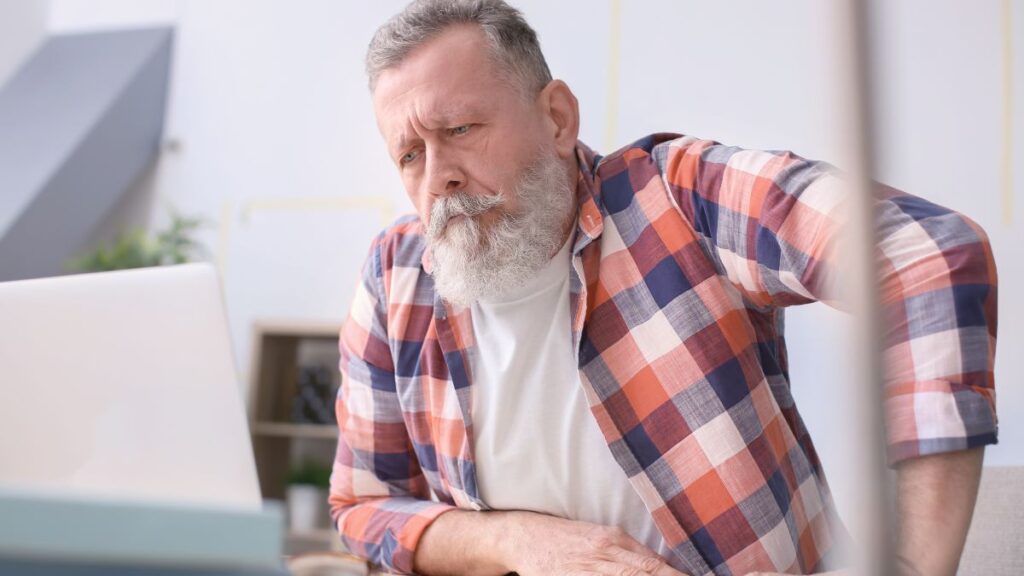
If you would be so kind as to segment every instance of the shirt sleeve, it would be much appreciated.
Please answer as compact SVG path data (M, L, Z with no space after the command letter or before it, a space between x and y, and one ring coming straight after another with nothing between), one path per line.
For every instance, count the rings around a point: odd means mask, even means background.
M336 403L339 437L331 481L329 500L331 516L345 546L353 553L394 572L411 574L416 547L422 534L435 518L454 507L429 500L429 489L411 444L398 399L386 327L385 305L383 295L379 236L372 245L348 317L341 331L339 342L342 381Z
M985 232L967 217L914 196L880 185L876 186L876 248L884 329L885 401L889 461L891 466L907 458L995 443L997 430L993 374L997 319L997 275L991 247ZM765 309L820 300L840 307L844 273L840 243L848 200L841 174L829 164L804 159L791 153L746 150L684 136L655 148L655 157L672 196L699 235L719 269L753 306Z

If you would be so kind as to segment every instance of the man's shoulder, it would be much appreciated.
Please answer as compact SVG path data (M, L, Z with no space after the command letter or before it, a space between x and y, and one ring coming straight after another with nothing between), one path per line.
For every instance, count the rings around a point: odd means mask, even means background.
M680 147L688 146L699 139L674 133L663 132L649 135L632 142L605 156L595 155L593 159L593 175L599 184L595 191L604 209L610 212L618 212L632 204L634 196L641 193L655 194L666 189L659 187L646 186L654 178L661 179L666 173L666 168L670 155L678 152Z
M642 159L651 159L661 150L681 141L690 140L694 138L671 132L661 132L648 135L629 143L606 155L596 157L596 170L599 175L603 176L615 174L623 171L630 167L630 164Z
M670 152L684 152L693 147L703 150L712 147L722 147L720 143L714 140L670 132L660 132L645 136L629 143L604 156L596 156L596 167L599 172L611 170L622 170L631 163L641 159L652 159L660 164ZM734 150L734 147L725 147L729 150Z

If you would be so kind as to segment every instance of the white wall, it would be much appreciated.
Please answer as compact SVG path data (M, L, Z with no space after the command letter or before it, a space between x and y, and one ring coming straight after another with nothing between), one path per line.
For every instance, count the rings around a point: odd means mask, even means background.
M4 0L0 5L0 88L38 45L46 34L49 4L48 0Z
M362 72L363 51L376 26L404 4L398 0L364 3L311 0L304 2L53 0L54 27L63 30L175 19L179 28L167 136L181 145L177 153L166 153L152 179L157 199L216 222L202 237L222 271L239 366L248 369L250 323L258 318L343 319L370 238L392 215L410 208L376 131ZM580 97L584 140L603 151L652 131L672 130L750 147L794 150L802 155L834 161L839 156L833 121L840 95L835 93L827 5L815 0L700 2L693 0L613 0L562 2L516 1L539 32L554 74L567 80ZM875 39L878 52L879 169L882 180L967 213L990 231L1001 273L1001 321L997 369L1002 443L988 452L989 464L1024 464L1024 393L1018 384L1024 371L1024 310L1012 296L1024 292L1023 105L1008 119L1002 113L1005 50L999 2L964 3L951 0L889 0L878 3L883 19ZM850 429L832 391L845 384L843 366L850 367L845 318L821 305L792 310L788 328L794 393L822 456L841 509L857 472L846 468L843 447ZM1003 215L1000 163L1008 121L1012 130L1015 209ZM1014 2L1015 62L1023 63L1024 4ZM1014 95L1024 94L1024 73L1019 64L1011 70ZM157 208L154 225L164 218Z
M52 4L48 20L48 28L53 33L73 32L85 30L160 25L176 22L180 15L184 4L183 0L55 0Z

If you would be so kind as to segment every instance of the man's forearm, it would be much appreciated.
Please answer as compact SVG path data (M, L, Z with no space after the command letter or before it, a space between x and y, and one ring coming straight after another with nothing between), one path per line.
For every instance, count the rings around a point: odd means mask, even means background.
M968 450L921 457L908 460L898 466L898 505L900 522L899 549L901 572L908 575L942 576L955 574L973 512L980 479L984 447Z
M485 576L499 576L511 571L502 564L503 524L507 519L508 512L484 512L453 510L438 516L422 535L416 548L414 559L415 572L426 576L471 574Z
M619 528L572 520L535 512L510 510L489 512L450 511L441 515L427 528L417 545L414 560L415 571L426 575L457 574L496 576L512 572L528 576L581 576L585 574L649 574L655 576L687 576L668 564L664 559Z

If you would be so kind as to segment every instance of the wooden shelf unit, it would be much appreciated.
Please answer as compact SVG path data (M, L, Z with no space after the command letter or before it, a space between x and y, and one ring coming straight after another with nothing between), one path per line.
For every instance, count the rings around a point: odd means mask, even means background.
M261 490L265 499L285 500L289 473L299 457L330 466L337 441L337 425L298 423L292 419L293 403L298 391L298 378L301 355L312 350L316 359L315 365L330 365L337 375L337 343L341 322L282 321L260 321L253 324L253 341L249 399L250 431ZM337 549L339 543L332 529L326 526L321 529L303 532L289 531L288 548L293 552Z

